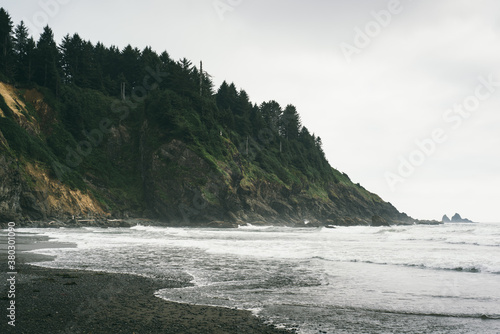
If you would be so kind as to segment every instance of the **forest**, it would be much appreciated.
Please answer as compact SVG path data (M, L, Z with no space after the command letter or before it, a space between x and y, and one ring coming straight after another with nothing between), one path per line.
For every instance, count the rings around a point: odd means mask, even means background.
M280 106L276 101L263 102L259 105L252 103L244 90L224 81L219 88L215 88L210 75L187 59L173 60L165 50L160 55L149 47L140 50L129 45L122 50L114 46L107 47L101 43L94 44L81 38L78 34L68 35L58 44L50 27L46 25L37 42L30 35L24 22L14 25L9 15L2 7L0 11L0 57L1 80L23 88L37 87L50 95L59 112L63 127L54 129L47 137L41 139L48 142L52 154L44 159L66 162L67 153L62 142L73 142L73 146L85 137L84 133L100 126L94 122L104 117L111 107L101 110L95 105L114 98L122 101L123 107L116 101L114 109L127 109L127 120L131 121L146 117L154 120L161 130L163 139L180 139L194 146L202 146L205 151L217 159L223 159L225 146L219 135L229 138L247 159L251 159L267 172L273 173L287 184L298 180L294 175L295 169L312 181L332 181L334 174L323 153L321 140L301 124L299 113L293 105ZM84 108L94 104L94 108Z
M148 217L162 219L178 224L195 223L202 224L212 221L289 223L315 220L320 224L370 224L373 214L379 215L392 222L408 219L392 206L358 184L353 184L347 175L331 167L325 156L321 139L303 125L297 108L291 104L283 106L274 100L254 103L246 91L227 80L217 87L201 61L196 64L185 58L174 61L166 50L159 54L149 46L141 50L130 45L122 49L85 40L78 33L65 35L60 42L55 41L52 29L47 25L36 41L22 21L15 25L7 11L0 8L0 163L5 175L0 182L0 199L5 200L0 215L6 219L39 219L87 214Z

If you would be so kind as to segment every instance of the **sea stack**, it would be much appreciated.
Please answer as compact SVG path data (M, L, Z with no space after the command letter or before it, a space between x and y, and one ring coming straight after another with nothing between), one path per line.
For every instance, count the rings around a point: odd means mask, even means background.
M466 218L462 218L460 214L456 213L451 219L451 222L454 223L471 223L474 222Z

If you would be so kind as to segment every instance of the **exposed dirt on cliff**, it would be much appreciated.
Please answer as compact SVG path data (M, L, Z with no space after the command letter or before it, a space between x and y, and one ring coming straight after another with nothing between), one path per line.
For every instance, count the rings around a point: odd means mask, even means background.
M47 212L51 212L55 215L62 214L81 215L90 214L104 214L105 212L96 200L91 197L88 193L84 193L80 190L76 189L72 189L50 178L45 170L39 166L29 163L27 163L24 169L29 177L30 187L33 192L39 194L47 208Z
M13 86L0 82L0 93L9 109L13 112L15 119L20 126L26 130L31 134L36 135L40 135L40 130L39 126L34 118L28 113L26 104L22 100L19 93ZM5 111L2 112L2 117L5 117Z
M67 217L72 215L99 214L105 213L100 203L89 194L77 189L73 189L50 176L46 165L29 161L10 152L8 143L0 130L0 220L18 220L47 219L51 217ZM13 115L13 119L32 136L40 136L40 126L33 112L37 113L44 120L48 122L53 121L50 108L44 101L41 93L34 89L25 92L24 96L12 86L4 83L0 83L0 93ZM23 100L25 97L34 106L34 110L29 108ZM0 116L5 117L5 112Z

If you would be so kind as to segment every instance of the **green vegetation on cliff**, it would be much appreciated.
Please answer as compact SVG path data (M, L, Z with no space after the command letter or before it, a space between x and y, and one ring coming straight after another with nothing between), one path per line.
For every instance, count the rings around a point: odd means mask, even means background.
M36 43L28 34L23 22L14 27L7 12L0 8L0 76L0 155L6 168L6 178L18 177L21 185L4 179L5 189L10 189L11 193L0 194L0 199L18 192L19 202L0 207L0 218L44 219L51 216L92 213L92 206L101 214L148 216L180 224L216 221L278 222L311 220L342 224L368 223L373 215L379 215L390 221L405 220L406 216L359 185L354 185L346 175L332 168L324 156L321 140L301 124L299 113L293 105L281 106L274 100L254 105L245 91L225 82L215 89L209 74L186 59L175 61L165 52L158 54L148 47L142 50L128 46L122 50L83 40L78 34L65 36L60 45L55 42L51 29L47 26ZM63 208L54 209L54 197L60 201L79 202L76 195L64 197L49 186L30 195L41 182L41 174L47 179L45 185L57 183L71 193L76 190L87 201L94 201L95 206L79 203L80 210L69 212ZM23 201L24 196L33 197L31 201Z

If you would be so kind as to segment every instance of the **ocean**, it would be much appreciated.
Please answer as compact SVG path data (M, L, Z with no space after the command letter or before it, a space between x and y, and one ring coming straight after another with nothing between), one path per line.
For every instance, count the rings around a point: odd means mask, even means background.
M56 256L53 261L39 262L35 265L56 268L69 268L141 275L159 279L169 279L190 282L190 287L157 290L156 296L170 301L245 309L280 327L296 329L301 334L328 333L500 333L500 223L478 223L474 224L414 225L410 226L376 227L298 228L248 226L235 229L178 228L137 226L131 228L21 229L17 231L48 236L55 241L76 243L77 248L39 249L34 252Z

